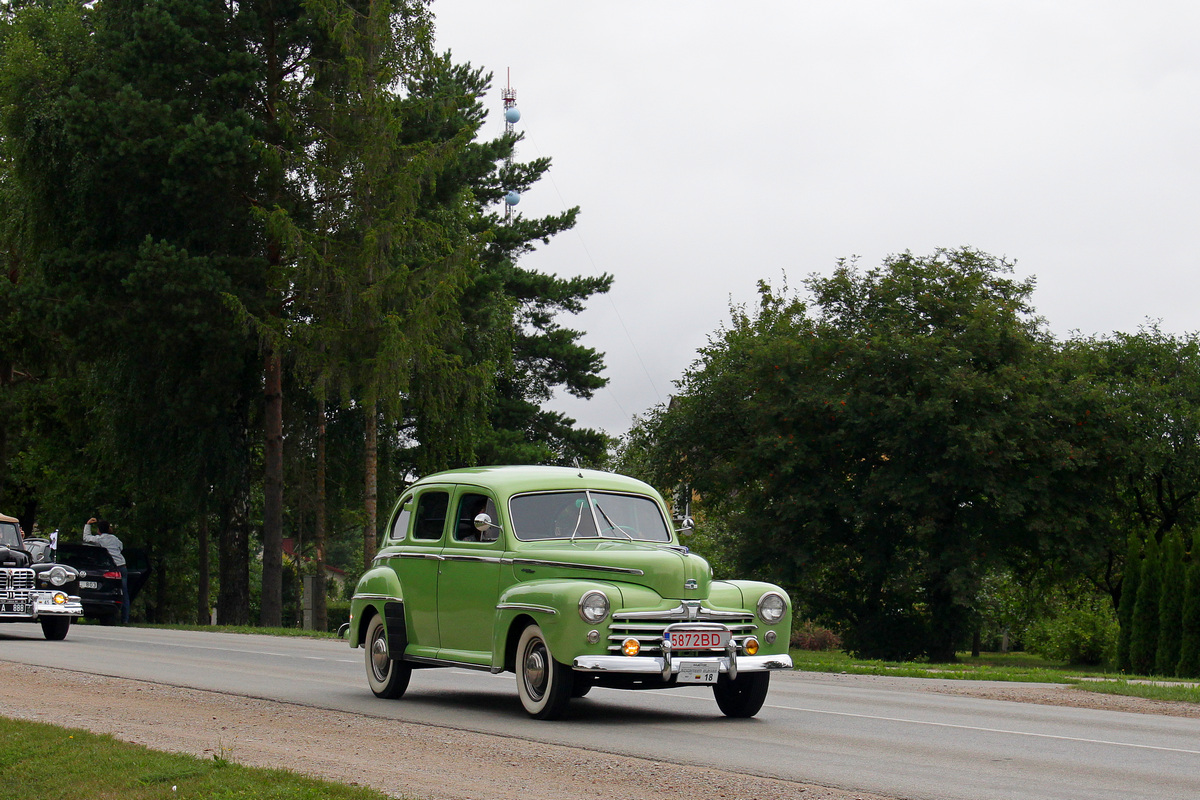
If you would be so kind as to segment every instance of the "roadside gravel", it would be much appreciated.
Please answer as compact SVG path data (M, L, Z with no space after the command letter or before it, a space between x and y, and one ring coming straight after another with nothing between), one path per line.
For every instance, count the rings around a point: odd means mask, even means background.
M0 661L0 712L5 716L85 729L161 750L187 753L204 758L219 756L248 765L281 768L342 782L372 786L392 796L430 800L681 800L720 798L752 800L889 800L879 795L755 777L719 770L689 767L530 742L514 737L503 737L163 685ZM797 672L795 680L849 683L1019 701L1199 717L1196 706L1094 694L1063 686L946 681Z

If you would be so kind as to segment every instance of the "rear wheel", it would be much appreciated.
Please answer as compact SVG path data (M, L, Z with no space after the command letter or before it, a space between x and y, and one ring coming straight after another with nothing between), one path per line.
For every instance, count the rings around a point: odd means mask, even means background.
M365 664L368 683L373 693L378 697L388 699L396 699L404 694L411 676L411 668L401 661L393 659L388 653L386 631L383 619L377 615L370 620L364 644L365 650Z
M718 681L713 687L715 699L721 711L727 716L737 718L754 717L764 704L768 689L770 676L770 672L753 672L743 674L732 680L723 674L719 676Z
M516 665L518 693L523 706L532 717L539 719L556 719L564 714L572 695L573 683L573 674L570 668L554 660L544 639L544 635L539 626L532 624L525 628L520 637L516 655Z
M46 639L58 641L65 639L70 626L71 621L71 617L44 617L39 620Z

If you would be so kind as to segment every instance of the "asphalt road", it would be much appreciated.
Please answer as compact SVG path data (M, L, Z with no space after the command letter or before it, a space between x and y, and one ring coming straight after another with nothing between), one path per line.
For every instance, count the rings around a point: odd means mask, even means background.
M415 671L407 695L400 701L379 701L366 689L361 653L338 641L74 625L65 642L46 642L35 625L0 625L0 660L63 668L496 734L683 764L696 764L740 772L921 800L1101 800L1200 797L1200 720L1017 703L877 688L863 683L775 674L765 709L752 721L722 718L707 688L644 692L596 689L585 699L574 701L569 720L537 723L526 716L517 701L514 678L453 668Z

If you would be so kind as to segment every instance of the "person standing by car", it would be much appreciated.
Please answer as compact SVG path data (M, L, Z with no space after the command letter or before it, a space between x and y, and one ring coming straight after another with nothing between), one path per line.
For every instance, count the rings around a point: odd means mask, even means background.
M121 575L122 599L122 624L128 624L130 618L128 582L128 573L121 540L113 534L110 524L106 521L93 517L84 525L83 538L84 543L102 546L109 552ZM91 527L94 523L97 527L99 534L92 534Z

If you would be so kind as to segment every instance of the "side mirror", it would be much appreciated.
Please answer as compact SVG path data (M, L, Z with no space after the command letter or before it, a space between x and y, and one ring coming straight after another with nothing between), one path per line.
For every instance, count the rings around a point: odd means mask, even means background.
M695 524L693 518L689 516L685 516L680 523L681 527L675 532L678 534L688 536L692 535L694 532Z
M474 526L480 533L480 541L486 542L495 541L499 536L500 526L494 524L488 514L481 513L474 518Z

